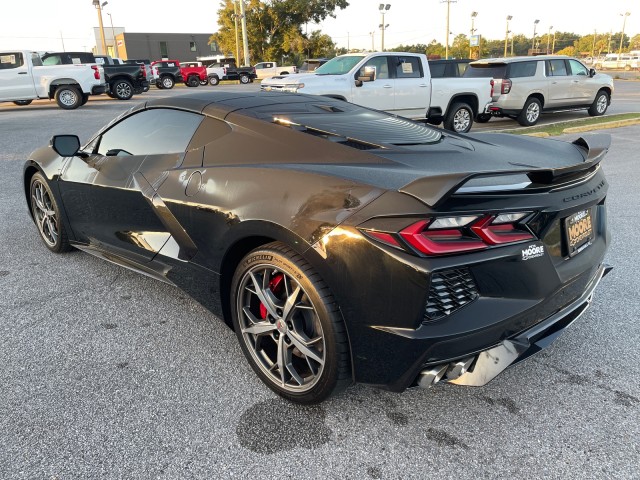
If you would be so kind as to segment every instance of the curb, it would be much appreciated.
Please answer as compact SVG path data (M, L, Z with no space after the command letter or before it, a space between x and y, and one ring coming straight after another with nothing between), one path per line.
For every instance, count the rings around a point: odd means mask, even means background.
M591 125L580 126L574 127L570 127L563 130L563 133L578 133L602 129L608 129L627 126L636 125L640 124L640 119L624 119L626 120L621 120L609 122L605 122Z

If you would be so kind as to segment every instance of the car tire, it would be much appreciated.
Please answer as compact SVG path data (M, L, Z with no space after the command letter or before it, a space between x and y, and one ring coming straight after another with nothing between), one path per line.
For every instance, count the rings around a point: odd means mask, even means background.
M517 117L518 123L523 126L531 126L535 125L538 121L540 117L542 108L541 103L536 97L530 97L526 102L521 112Z
M247 75L242 74L241 76L240 74L239 80L241 84L249 84L251 80L249 76Z
M17 100L12 102L18 106L26 106L31 104L33 100Z
M205 86L209 84L208 80L199 80L199 83L201 86Z
M90 94L83 94L82 96L81 105L85 105L88 102Z
M71 246L63 223L61 213L54 196L44 176L39 171L31 177L29 191L29 203L34 222L36 223L41 238L49 250L55 253L62 253L71 250Z
M125 79L119 79L112 83L110 90L118 100L129 100L133 97L134 93L134 89L132 83Z
M149 91L150 90L150 86L148 85L142 88L142 92L145 93Z
M274 242L252 251L241 260L232 279L231 290L231 309L234 328L244 354L253 369L265 384L280 396L300 404L316 404L341 391L352 382L347 332L337 304L327 286L316 271L298 254L280 242Z
M449 109L444 120L444 128L457 133L468 133L473 124L473 116L474 116L472 108L467 103L454 103Z
M174 87L175 83L174 79L170 76L169 75L165 75L161 77L160 81L162 85L162 88L167 89L171 89Z
M200 84L198 77L194 76L190 76L187 80L186 85L189 87L198 87Z
M486 123L490 121L492 117L491 114L478 114L477 116L476 114L475 121L478 123Z
M60 108L70 110L78 108L81 104L82 100L82 96L79 90L75 86L69 85L62 85L57 88L55 92L55 99L57 104Z
M214 86L218 85L220 81L218 77L214 75L209 77L208 82L210 85Z
M609 95L605 90L600 90L596 95L593 104L589 108L587 113L591 116L601 116L607 111L609 103Z
M163 89L162 83L158 80L156 83L156 87L159 89Z

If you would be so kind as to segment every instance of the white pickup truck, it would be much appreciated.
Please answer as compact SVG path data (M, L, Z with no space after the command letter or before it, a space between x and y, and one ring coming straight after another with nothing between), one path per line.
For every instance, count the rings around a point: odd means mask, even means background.
M444 123L444 128L460 133L469 132L476 115L486 113L491 99L491 78L450 78L432 79L425 54L394 52L375 52L342 55L332 59L310 74L301 74L293 76L277 76L263 80L261 89L267 91L281 91L328 96L371 108L385 111L416 120L424 120L433 124Z
M276 62L262 62L258 63L254 66L258 79L261 79L277 75L289 75L287 74L297 73L297 68L295 65L285 66L278 66Z
M43 66L41 58L37 52L27 51L1 51L0 56L0 102L10 101L18 105L28 105L35 99L50 99L54 98L59 106L64 109L74 109L86 103L90 95L97 95L109 91L102 66L84 64Z

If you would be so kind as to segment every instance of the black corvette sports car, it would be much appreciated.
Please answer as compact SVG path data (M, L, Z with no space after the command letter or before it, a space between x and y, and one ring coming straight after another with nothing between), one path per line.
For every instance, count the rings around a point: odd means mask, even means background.
M23 168L26 201L44 243L54 253L76 248L181 288L233 327L246 358L262 381L281 396L300 403L317 403L357 381L396 391L417 385L427 387L440 381L482 386L506 368L547 346L588 307L598 282L611 268L602 263L609 240L604 201L608 187L600 164L609 146L609 136L585 136L572 143L502 134L459 135L337 100L315 96L262 93L200 92L141 104L115 119L81 147L76 135L54 136L50 145L34 151Z

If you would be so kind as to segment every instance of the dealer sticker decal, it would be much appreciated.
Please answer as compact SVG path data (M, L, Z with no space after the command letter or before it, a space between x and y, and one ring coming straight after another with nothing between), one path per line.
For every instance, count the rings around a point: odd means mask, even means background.
M531 245L527 248L522 250L522 260L524 261L544 256L545 251L543 245Z

